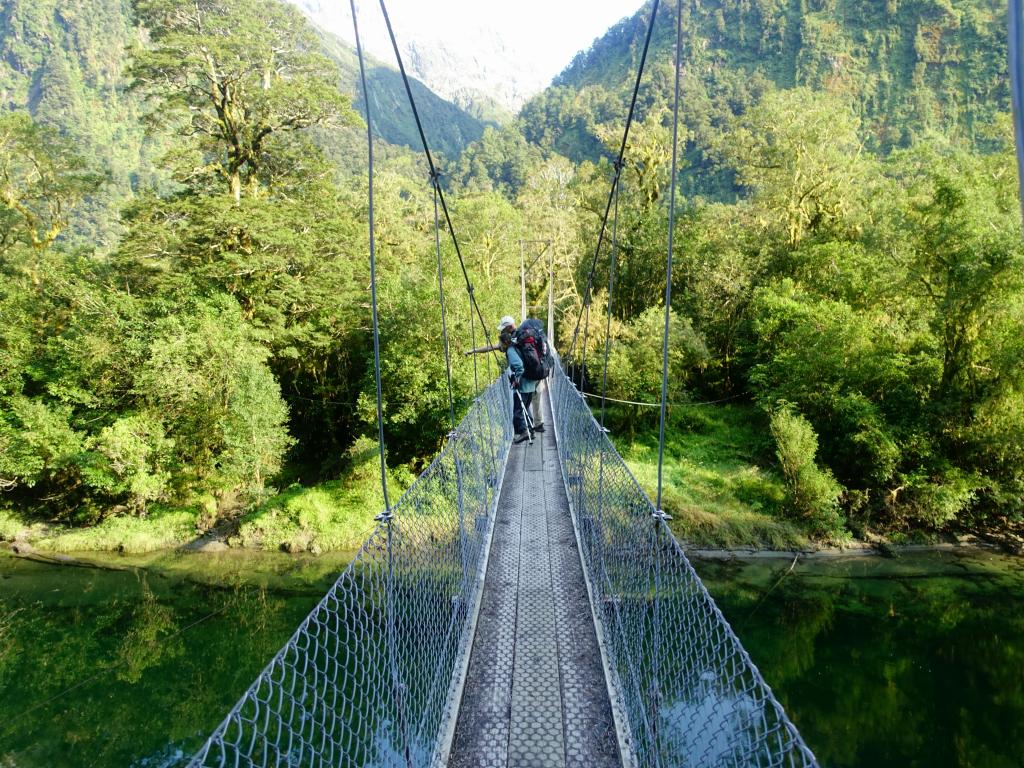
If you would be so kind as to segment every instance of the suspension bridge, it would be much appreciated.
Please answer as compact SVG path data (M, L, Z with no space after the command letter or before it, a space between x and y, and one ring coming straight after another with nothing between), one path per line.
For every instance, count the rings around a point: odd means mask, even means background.
M524 766L814 766L815 760L700 581L659 512L638 485L577 389L559 367L550 380L544 404L550 428L532 444L512 445L511 398L507 381L500 377L474 403L436 459L378 525L353 562L262 673L191 762L191 766Z
M658 489L655 502L646 497L604 429L604 399L599 421L559 361L544 390L545 421L553 426L534 443L512 445L512 392L501 375L477 396L460 422L455 422L440 243L442 212L466 283L467 294L490 347L487 324L478 308L384 1L379 1L426 156L433 188L439 291L452 428L442 451L393 507L388 499L382 419L374 245L373 132L355 4L350 0L365 101L369 166L369 247L381 471L385 505L375 529L350 565L219 725L188 765L393 768L550 767L817 766L815 759L694 571L660 507L667 381L667 311L671 304L682 7L677 5L673 155L667 254ZM619 180L638 93L659 6L654 0L618 158L580 313L566 358L571 358L582 328L585 349L594 276L610 220L609 319L614 288ZM1010 70L1020 166L1024 179L1024 83L1019 52L1024 46L1024 0L1010 0Z

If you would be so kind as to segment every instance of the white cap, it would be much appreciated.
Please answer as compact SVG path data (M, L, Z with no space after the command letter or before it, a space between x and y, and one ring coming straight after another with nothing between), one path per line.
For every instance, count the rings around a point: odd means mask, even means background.
M516 325L515 318L511 316L507 316L502 317L498 325L498 331L500 332L510 325L514 327Z

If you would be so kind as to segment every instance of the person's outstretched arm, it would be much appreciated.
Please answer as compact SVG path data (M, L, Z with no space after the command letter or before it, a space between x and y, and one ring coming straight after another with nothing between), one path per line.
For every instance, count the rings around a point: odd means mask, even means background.
M497 344L495 345L486 346L468 350L463 352L463 355L468 357L470 355L474 354L485 353L493 351L500 351L501 347Z

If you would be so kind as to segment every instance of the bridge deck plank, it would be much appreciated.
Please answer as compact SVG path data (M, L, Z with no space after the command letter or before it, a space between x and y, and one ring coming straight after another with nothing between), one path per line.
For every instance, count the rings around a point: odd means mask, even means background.
M550 427L532 444L513 445L498 508L481 610L449 764L450 768L608 768L621 765L609 700L558 458L554 432ZM545 422L551 425L550 404L544 399Z

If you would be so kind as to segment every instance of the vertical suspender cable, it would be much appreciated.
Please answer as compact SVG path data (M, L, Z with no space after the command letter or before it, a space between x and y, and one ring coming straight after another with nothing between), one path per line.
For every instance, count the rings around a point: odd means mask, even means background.
M436 176L431 179L434 191L434 228L437 272L442 329L442 338L444 350L451 431L449 435L449 447L452 452L456 476L460 558L462 569L461 594L466 595L469 575L469 569L464 514L465 510L463 476L463 469L459 450L456 417L455 418L450 348L447 327L446 310L441 252L438 201L438 180Z
M651 699L655 765L660 767L661 741L659 712L661 701L660 679L661 655L661 633L662 551L661 540L665 536L668 517L662 509L663 474L668 378L668 353L671 310L671 295L677 176L678 134L681 69L682 27L682 0L677 0L676 11L676 36L672 151L666 269L665 308L662 354L662 379L659 433L658 485L653 537L654 553L654 604L652 620L653 624L652 692Z
M475 332L476 323L473 314L472 297L470 294L469 298L470 302L469 313L471 340L471 349L476 349ZM478 374L478 370L476 354L471 355L473 362L474 392L480 392Z
M1016 148L1021 199L1022 216L1024 216L1024 0L1009 0L1008 15L1008 60L1011 88Z
M354 31L360 70L360 78L364 99L367 128L368 166L368 206L370 277L375 378L381 481L385 511L390 514L390 505L387 485L382 403L382 393L376 281L374 200L374 163L372 121L370 101L365 72L365 67L359 32L355 0L350 0L350 7L353 17Z
M388 662L396 711L402 738L402 745L406 764L411 768L411 755L403 696L403 687L398 667L394 596L394 522L388 497L382 406L382 393L376 281L374 199L373 194L373 179L374 175L371 101L366 81L364 60L359 32L355 0L350 0L360 73L366 113L368 152L369 249L371 297L376 395L381 481L385 510L377 519L385 522L387 529L386 638Z
M452 379L452 371L449 340L447 329L446 311L441 252L438 202L439 184L438 178L434 175L431 179L434 193L433 199L434 205L434 228L439 297L442 327L442 334L446 371L449 409L451 429L455 431L456 425Z
M662 499L665 430L667 403L668 371L668 351L670 322L674 232L676 203L678 136L681 68L682 26L682 0L677 0L677 16L674 97L672 153L668 229L668 249L666 270L665 309L662 356L663 364L659 431L659 448L657 494L656 508L661 511Z
M617 271L617 240L619 199L619 184L618 179L613 188L615 201L612 228L612 241L610 254L606 328L601 405L600 433L599 437L600 451L598 473L597 511L596 519L591 521L591 559L594 578L599 590L598 594L603 594L606 577L603 540L604 534L604 473L606 449L608 441L605 435L606 407L606 399L610 345L610 333L616 271Z
M591 302L588 301L584 306L584 316L583 343L580 351L581 365L580 363L579 387L581 391L586 391L584 384L584 377L586 374L586 361L589 330L589 322Z
M617 251L618 247L617 238L619 203L618 197L619 193L619 183L617 180L613 190L615 200L612 230L612 245L610 257L607 303L606 333L604 354L603 377L601 395L601 419L600 423L603 431L605 426L606 410L606 404L611 325L615 278L617 267Z

